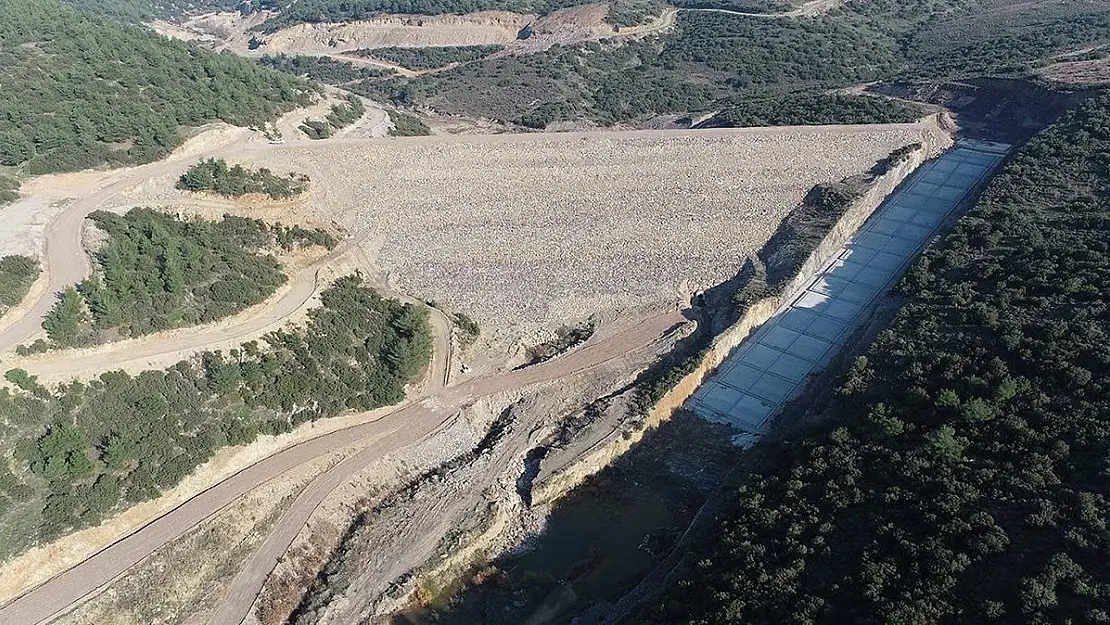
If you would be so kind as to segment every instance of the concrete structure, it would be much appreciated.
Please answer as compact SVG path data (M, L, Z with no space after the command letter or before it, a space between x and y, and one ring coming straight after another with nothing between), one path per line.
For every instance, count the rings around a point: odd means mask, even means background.
M737 430L737 444L744 444L764 433L784 403L800 394L810 376L824 368L852 333L864 325L875 302L900 277L914 257L1002 161L1010 146L962 140L956 148L925 164L890 197L802 291L734 351L713 376L691 397L686 407L707 420L725 423Z

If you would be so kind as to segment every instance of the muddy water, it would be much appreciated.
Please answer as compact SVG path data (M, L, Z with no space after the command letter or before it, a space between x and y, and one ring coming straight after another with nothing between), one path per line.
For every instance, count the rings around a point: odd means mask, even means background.
M547 531L533 538L517 552L480 565L448 587L425 593L426 605L415 606L394 617L393 625L535 625L595 622L608 611L606 607L630 589L668 553L679 535L736 459L727 429L681 414L645 437L637 447L563 498L549 516Z

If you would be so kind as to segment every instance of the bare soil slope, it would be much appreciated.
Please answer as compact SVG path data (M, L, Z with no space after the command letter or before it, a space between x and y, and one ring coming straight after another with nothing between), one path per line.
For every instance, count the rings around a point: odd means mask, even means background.
M598 312L672 302L731 277L813 185L864 172L895 149L940 134L932 125L894 125L875 127L823 127L701 131L661 131L508 135L477 137L434 137L292 146L258 153L251 164L307 172L315 182L306 203L320 221L334 220L351 232L399 291L447 303L452 308L474 316L487 327L522 330L574 321Z

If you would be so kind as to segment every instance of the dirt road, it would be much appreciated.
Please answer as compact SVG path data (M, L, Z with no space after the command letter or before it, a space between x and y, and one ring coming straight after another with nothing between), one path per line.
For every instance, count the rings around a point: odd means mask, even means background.
M42 622L69 610L74 604L102 588L163 545L175 539L254 488L300 464L352 444L363 446L358 452L316 478L298 497L230 588L226 599L213 623L238 623L246 613L277 559L327 494L354 476L369 463L392 451L418 442L449 420L457 411L476 399L586 372L628 352L653 342L685 319L678 312L654 316L608 338L590 343L575 352L534 367L473 381L433 393L424 400L364 424L316 438L273 455L213 487L71 569L27 593L0 610L0 625L23 625Z
M711 12L750 17L783 18L812 17L822 15L843 4L844 0L809 0L796 8L789 11L778 13L759 13L735 11L724 9L696 8L678 9L682 11L699 12Z

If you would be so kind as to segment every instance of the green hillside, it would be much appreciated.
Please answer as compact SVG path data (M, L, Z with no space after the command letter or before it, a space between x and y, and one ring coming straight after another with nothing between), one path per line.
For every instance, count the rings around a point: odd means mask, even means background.
M229 55L214 54L155 35L142 28L98 19L53 0L6 0L0 4L0 130L0 165L22 167L25 174L36 174L148 162L159 159L183 141L180 129L219 120L239 125L259 124L310 100L315 90L309 83Z
M1110 42L1110 1L1024 3L1016 7L1007 0L871 0L847 3L823 16L800 18L749 17L719 12L681 11L674 31L652 37L557 45L541 53L486 58L438 73L416 77L368 80L350 87L364 94L387 99L401 106L427 106L446 113L480 116L537 128L555 122L588 119L604 126L663 114L717 110L752 99L776 98L788 93L821 91L875 81L959 79L986 75L1029 76L1054 55ZM829 120L829 101L819 101L807 93L802 99L816 105L813 116ZM830 119L856 119L859 107L851 106Z
M208 11L222 11L235 10L243 4L242 0L64 0L64 2L96 16L113 18L135 23L160 18L170 18L188 14L202 13Z

